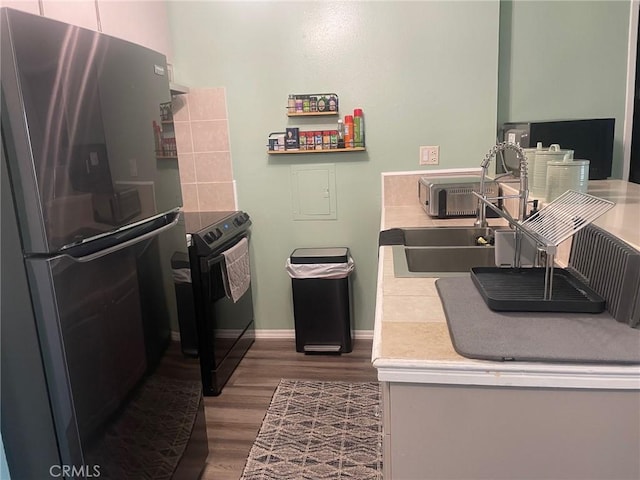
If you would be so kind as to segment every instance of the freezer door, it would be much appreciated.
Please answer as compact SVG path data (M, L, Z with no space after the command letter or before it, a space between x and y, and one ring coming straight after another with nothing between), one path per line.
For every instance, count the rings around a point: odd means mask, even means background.
M79 444L89 445L88 440L100 437L110 416L120 408L127 396L144 374L147 366L135 247L131 247L88 262L77 262L66 256L49 259L28 259L27 264L35 306L39 335L61 450L70 464L81 465Z
M67 246L171 210L182 205L177 160L156 157L158 126L162 125L161 112L167 113L167 102L171 101L164 55L126 41L46 18L3 8L1 29L2 133L7 150L10 175L26 253L51 253Z

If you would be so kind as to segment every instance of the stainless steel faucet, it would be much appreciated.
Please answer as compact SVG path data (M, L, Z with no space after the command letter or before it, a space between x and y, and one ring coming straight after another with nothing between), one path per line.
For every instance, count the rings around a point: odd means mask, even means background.
M527 159L523 150L519 145L508 142L503 142L495 145L486 155L481 165L482 170L480 182L480 190L479 195L486 200L491 200L486 198L485 181L491 159L499 152L503 152L506 150L511 150L515 151L519 163L520 171L520 182L518 195L510 195L498 197L501 199L519 198L519 216L518 220L524 221L526 217L528 197L529 193L528 186ZM476 220L473 226L482 227L487 227L488 225L486 218L486 204L479 198L478 203Z

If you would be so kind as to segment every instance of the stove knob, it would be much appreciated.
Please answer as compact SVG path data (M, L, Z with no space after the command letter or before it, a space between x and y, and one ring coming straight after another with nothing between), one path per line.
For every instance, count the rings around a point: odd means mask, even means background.
M216 238L220 238L223 234L223 232L219 229L221 228L216 228Z
M216 238L212 235L212 232L210 232L204 235L204 239L207 243L211 244L210 243L214 242Z

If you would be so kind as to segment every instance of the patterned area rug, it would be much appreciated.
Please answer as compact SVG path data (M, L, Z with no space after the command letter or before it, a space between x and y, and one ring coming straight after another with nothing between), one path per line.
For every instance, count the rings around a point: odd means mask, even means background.
M196 417L201 394L201 383L156 376L149 378L141 385L120 417L109 426L102 437L86 454L89 465L100 465L100 479L119 480L169 480L180 461L190 437Z
M325 479L382 479L382 438L380 386L377 382L359 383L289 380L283 379L277 388L249 456L241 480L271 479L275 480L294 479L320 480Z

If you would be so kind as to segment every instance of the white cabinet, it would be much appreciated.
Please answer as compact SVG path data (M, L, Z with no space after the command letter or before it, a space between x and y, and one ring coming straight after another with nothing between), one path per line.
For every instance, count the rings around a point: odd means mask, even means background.
M89 29L94 30L98 30L98 25L96 13L96 5L94 0L77 0L72 2L56 0L44 0L40 2L37 0L0 0L0 6L7 7L33 14L40 15L42 11L43 16Z
M6 7L13 8L16 10L21 10L28 13L33 13L40 16L40 8L38 0L0 0L0 7Z
M166 3L162 1L140 1L98 0L98 8L101 26L104 33L142 45L166 55L170 63L171 61L172 53Z
M71 1L55 0L0 0L0 5L20 10L58 20L71 24L98 31L142 45L166 55L170 64L172 56L171 39L166 5L165 1L149 1L131 0L127 1L111 0L79 0Z
M38 0L0 0L0 7L9 7L14 9L23 11L34 14L40 14L39 5Z
M639 392L630 390L532 388L426 384L391 382L383 382L384 478L405 479L484 478L520 478L557 479L561 478L622 479L640 478L637 447L640 441L640 411L638 407Z
M93 30L98 30L98 25L96 11L96 3L92 0L63 1L43 0L43 12L44 16L70 24Z

